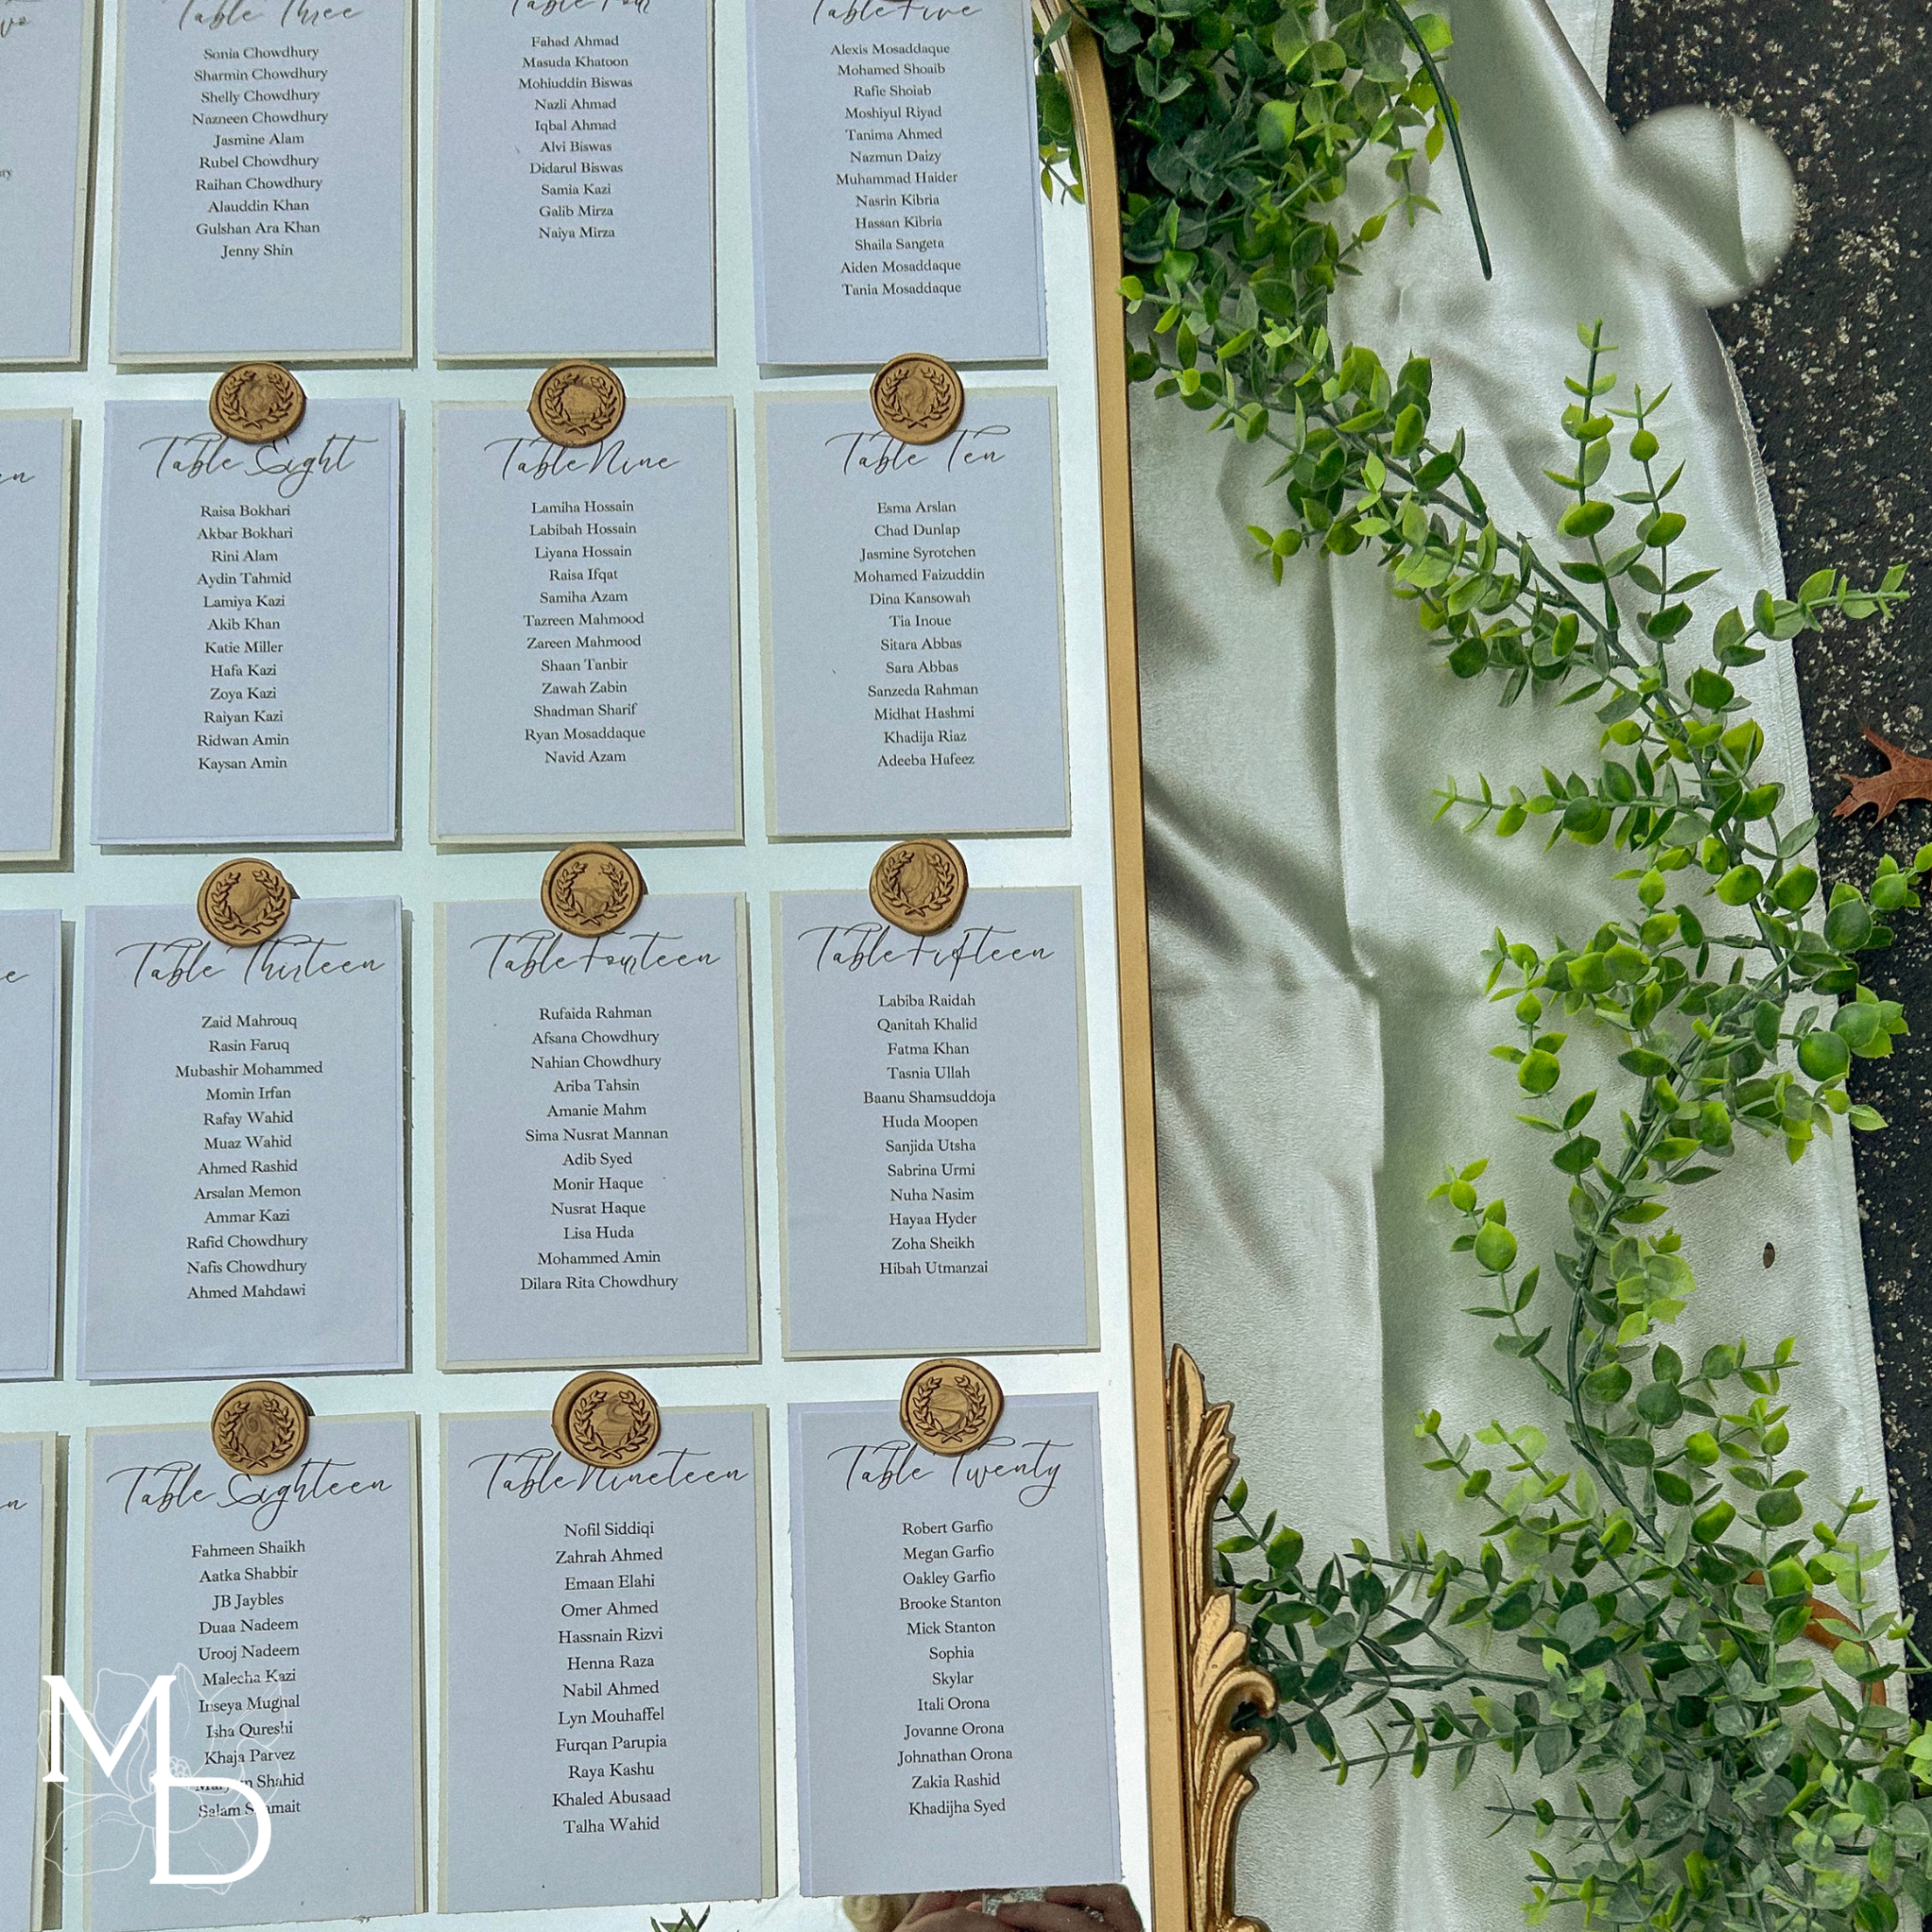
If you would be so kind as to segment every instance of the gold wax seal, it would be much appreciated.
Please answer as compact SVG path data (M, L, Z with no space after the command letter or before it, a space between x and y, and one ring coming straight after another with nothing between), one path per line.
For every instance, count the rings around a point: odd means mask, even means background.
M295 893L276 866L261 858L244 858L225 862L209 874L201 887L196 906L201 924L214 938L233 947L256 946L275 937L286 924Z
M936 356L914 352L898 355L880 369L871 387L872 408L882 428L901 441L916 444L935 443L952 433L960 423L965 402L962 380L952 366Z
M562 446L580 447L599 442L616 430L625 413L626 396L622 381L613 371L601 364L584 360L558 362L542 374L533 391L527 411L536 428L545 439Z
M210 1428L214 1449L226 1464L247 1476L267 1476L279 1473L299 1459L306 1450L309 1427L308 1407L300 1395L289 1386L270 1379L240 1383L222 1397L212 1414Z
M251 362L232 366L217 381L209 397L209 415L214 427L235 441L254 444L272 442L290 435L300 424L306 411L306 392L292 374L277 363Z
M962 855L946 839L923 836L899 842L883 854L873 870L869 889L872 903L881 917L904 930L923 937L944 931L959 916L968 888L967 869Z
M552 1427L559 1445L577 1460L595 1468L623 1469L642 1460L657 1443L660 1431L659 1408L654 1397L636 1379L614 1370L595 1370L577 1376L561 1391L553 1407Z
M938 1358L919 1364L906 1380L900 1405L900 1422L906 1433L926 1449L940 1455L958 1456L980 1447L991 1438L1003 1413L1004 1392L991 1373L975 1362L958 1358Z
M638 864L623 848L598 842L581 842L561 850L545 870L540 896L546 916L560 929L581 937L595 937L620 928L636 912L647 890Z

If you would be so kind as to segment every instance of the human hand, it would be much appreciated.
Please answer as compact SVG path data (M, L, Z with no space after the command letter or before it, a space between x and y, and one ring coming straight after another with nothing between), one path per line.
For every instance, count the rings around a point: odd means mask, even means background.
M1024 1932L1142 1932L1141 1920L1127 1890L1120 1885L1047 1888L1044 1902L1003 1904L998 1909L998 1922Z
M920 1894L906 1918L900 1922L899 1932L989 1932L988 1920L979 1907L985 1893L984 1889L963 1891L932 1891Z

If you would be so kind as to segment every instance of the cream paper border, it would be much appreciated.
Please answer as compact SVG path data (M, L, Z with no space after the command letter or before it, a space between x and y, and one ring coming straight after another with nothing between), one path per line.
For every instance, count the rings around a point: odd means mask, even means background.
M401 179L398 261L402 297L395 345L356 350L325 350L269 342L225 350L183 346L161 350L124 350L121 344L121 241L123 221L121 183L125 148L122 137L122 107L127 93L125 22L128 11L142 0L117 0L113 104L114 167L108 215L111 224L108 360L120 370L219 368L254 358L330 366L408 365L416 359L418 283L416 237L419 8L415 0L400 0L403 56L399 93ZM442 4L462 5L464 0L442 0ZM264 25L264 32L290 30Z
M388 594L384 604L391 638L387 659L388 819L383 826L365 832L242 839L264 851L356 853L395 848L403 835L403 771L407 752L404 689L405 657L404 540L405 485L403 409L399 398L379 396L314 399L317 412L346 406L387 404L391 410L387 464L390 512L385 520ZM93 766L90 788L108 760L103 749L104 711L99 696L106 674L100 633L109 627L101 607L108 541L116 535L112 525L108 409L120 403L162 403L193 411L192 400L157 397L136 391L110 394L101 413L96 554L94 558L95 627L92 727L89 736ZM99 825L100 799L91 796L87 838L105 857L182 852L213 855L239 842L199 834L134 840L103 838ZM318 631L327 631L328 579L317 577L311 591L319 608Z
M65 1259L64 1223L68 1111L67 1094L72 1057L70 1021L72 1008L68 924L57 912L50 963L54 976L51 1021L54 1031L49 1104L50 1142L47 1154L50 1185L49 1267L45 1288L48 1346L45 1366L10 1374L0 1373L0 1405L10 1392L28 1383L49 1384L58 1376L61 1336L61 1295ZM21 908L45 912L51 908ZM0 1441L16 1440L0 1434Z
M521 1359L451 1357L448 1352L448 1259L446 1251L448 1167L446 1074L448 1060L448 957L447 914L450 905L485 902L439 901L435 908L435 1034L434 1105L436 1233L436 1321L438 1367L445 1373L462 1374L506 1370L547 1370L609 1366L666 1366L756 1363L760 1357L758 1244L753 1072L749 914L749 899L742 892L727 894L682 893L664 897L729 897L734 900L739 1015L740 1138L743 1181L746 1340L741 1353L716 1355L574 1355ZM528 904L535 924L544 919L539 901L495 903Z
M66 853L69 831L69 773L72 731L71 698L74 619L75 507L79 425L72 409L57 408L0 410L0 421L60 420L67 425L61 441L60 526L57 586L58 600L55 640L54 741L52 765L51 845L40 850L0 851L0 866L58 864Z
M603 348L577 341L559 341L543 349L445 352L437 344L431 352L438 368L543 365L567 358L587 358L609 364L677 363L698 365L716 363L718 348L718 200L716 74L717 66L715 0L704 0L706 13L704 93L708 108L707 133L708 225L710 241L710 301L708 312L708 346L701 350L659 350L645 348ZM440 227L436 183L441 169L442 34L443 11L439 7L429 90L432 95L431 190L429 205L431 224ZM432 280L424 296L434 315L437 290ZM628 244L633 253L649 245L641 237ZM452 7L462 0L445 0Z
M916 832L992 838L1068 836L1072 830L1073 786L1070 763L1071 705L1068 670L1067 599L1061 485L1059 385L1048 384L984 386L971 384L967 394L976 400L1043 397L1047 406L1060 711L1059 765L1063 810L1058 823L1034 826L991 828L959 823L941 827L882 824L871 830L824 833L778 831L777 723L775 716L773 607L768 525L771 475L766 419L772 407L800 403L849 405L858 418L872 417L868 391L760 389L756 396L755 424L756 458L755 520L758 544L759 637L764 744L765 836L775 844L814 844L869 839L896 840Z
M787 1116L783 997L783 900L814 889L771 893L772 999L775 1095L774 1148L778 1176L777 1204L782 1356L786 1361L914 1358L941 1353L1050 1357L1096 1351L1102 1346L1099 1318L1099 1273L1094 1134L1091 1093L1084 898L1080 885L986 887L987 891L1071 894L1073 905L1074 996L1083 1212L1086 1340L1049 1347L1029 1342L1005 1343L958 1340L927 1347L804 1351L791 1346Z
M757 1583L754 1644L758 1676L759 1736L758 1740L762 1886L759 1901L776 1896L777 1870L770 1443L770 1411L763 1403L691 1405L662 1409L662 1416L743 1413L751 1418L754 1471L753 1524ZM443 1410L439 1419L439 1596L438 1612L439 1688L437 1839L437 1907L441 1911L447 1888L448 1791L440 1771L448 1761L448 1513L441 1501L448 1493L448 1426L452 1422L523 1421L541 1434L549 1432L550 1417L539 1410ZM638 1906L677 1904L677 1900L641 1901L621 1907L549 1907L533 1909L581 1912L634 1909ZM499 1909L527 1911L534 1908L504 1907Z
M84 366L96 161L100 61L100 19L96 0L79 0L82 16L80 27L80 84L76 121L76 148L74 157L75 205L73 237L73 263L69 299L69 342L65 353L51 357L0 357L0 370L71 369Z
M426 1827L425 1694L421 1419L415 1412L395 1411L319 1418L332 1424L403 1423L408 1425L405 1473L408 1500L409 1666L413 1689L411 1700L413 1846L413 1914L427 1908L425 1859ZM93 1614L97 1562L94 1534L97 1520L93 1507L96 1438L106 1435L126 1436L178 1431L198 1426L192 1420L128 1424L95 1424L87 1427L83 1483L75 1506L85 1520L85 1574L82 1584L84 1628L84 1701L96 1677ZM91 1862L81 1874L81 1932L92 1932L96 1924ZM82 1788L84 1800L94 1792L95 1767L91 1753L86 1758ZM86 1843L81 1830L72 1836L77 1849ZM183 1917L182 1925L192 1925L192 1918Z
M432 406L432 447L427 466L432 582L431 586L428 824L425 835L435 851L546 849L589 838L628 845L664 845L684 848L745 842L741 608L740 591L738 411L732 395L627 397L625 418L662 406L722 405L725 412L725 460L731 724L735 821L729 828L688 832L621 828L590 823L547 833L458 834L442 832L438 824L440 740L438 685L441 671L442 621L439 589L444 561L436 551L441 493L441 426L446 410L516 409L515 403L438 399Z
M91 979L101 966L87 945L89 907L77 922L76 942L85 980L73 1006L79 1045L79 1128L74 1155L77 1169L66 1215L74 1284L75 1378L83 1385L103 1389L227 1380L263 1374L299 1377L406 1373L409 1365L412 1287L411 1243L414 1217L410 1098L416 1052L409 1013L413 975L413 923L406 902L397 894L370 894L367 901L394 908L397 1051L395 1085L384 1089L384 1100L395 1108L398 1157L396 1169L397 1239L395 1257L397 1289L391 1355L376 1362L281 1363L258 1359L251 1363L89 1375L83 1359L87 1328L87 1274L92 1107L92 1098L93 1061L87 1031L91 1011ZM184 933L196 925L192 906L155 908L178 914ZM128 909L118 902L98 908L109 912ZM311 904L332 903L319 895Z
M59 1549L57 1535L59 1497L60 1444L53 1433L0 1434L0 1446L32 1442L40 1445L40 1492L42 1525L41 1586L39 1592L41 1613L37 1650L38 1669L43 1676L54 1672L58 1659L56 1646ZM33 1813L33 1838L40 1854L30 1861L26 1876L25 1924L28 1932L39 1932L49 1922L46 1915L50 1879L58 1869L58 1847L49 1846L48 1832L55 1814L44 1775L44 1732L36 1768L36 1797Z

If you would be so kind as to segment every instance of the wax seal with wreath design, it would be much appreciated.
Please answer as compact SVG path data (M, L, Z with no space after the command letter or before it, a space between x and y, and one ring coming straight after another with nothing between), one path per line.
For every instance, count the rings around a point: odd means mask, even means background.
M601 441L615 431L625 414L626 399L624 384L612 369L585 359L559 362L545 371L533 389L527 412L540 434L554 443L568 447L582 447Z
M871 901L881 917L904 930L923 937L943 931L957 920L965 901L969 879L963 856L944 838L922 837L900 841L882 855L874 867L869 887Z
M958 426L964 408L964 387L957 371L941 358L912 351L893 358L877 372L871 388L872 408L882 428L902 442L924 445L941 441Z
M617 929L635 914L647 891L641 870L629 854L617 846L585 841L563 849L546 867L540 896L546 916L560 929L580 937L595 937Z
M307 1449L310 1411L296 1391L275 1380L258 1380L236 1385L222 1397L212 1414L210 1428L214 1449L225 1463L246 1476L267 1476L279 1473L299 1459Z
M558 1395L553 1408L552 1423L557 1441L568 1454L591 1468L625 1469L643 1459L657 1443L661 1429L658 1402L642 1385L628 1375L613 1370L593 1370L573 1379Z
M214 427L232 440L250 444L269 443L290 435L300 425L306 410L306 394L299 381L283 366L270 362L247 362L229 368L217 381L209 397L209 415Z
M991 1438L1003 1413L1004 1393L996 1378L982 1365L961 1358L937 1358L921 1363L905 1381L900 1406L900 1422L908 1436L938 1455L958 1456L978 1448Z
M281 871L264 859L242 858L225 862L211 873L201 887L196 905L200 923L212 937L233 947L254 947L275 937L287 922L295 893Z

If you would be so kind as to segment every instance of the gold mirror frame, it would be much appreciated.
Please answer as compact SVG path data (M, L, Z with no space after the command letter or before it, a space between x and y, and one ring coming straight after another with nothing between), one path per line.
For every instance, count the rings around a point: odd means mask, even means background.
M1090 225L1092 275L1126 1167L1127 1231L1147 1722L1152 1888L1150 1924L1159 1932L1266 1932L1234 1911L1234 1844L1240 1809L1257 1786L1245 1767L1263 1746L1259 1734L1230 1727L1240 1708L1273 1709L1274 1683L1249 1663L1247 1640L1235 1619L1233 1592L1213 1586L1213 1514L1235 1465L1228 1404L1208 1407L1199 1369L1180 1347L1165 1362L1156 1171L1156 1125L1126 372L1118 175L1104 66L1091 31L1077 19L1055 50L1072 102ZM1064 9L1062 0L1036 0L1037 18L1046 26Z

